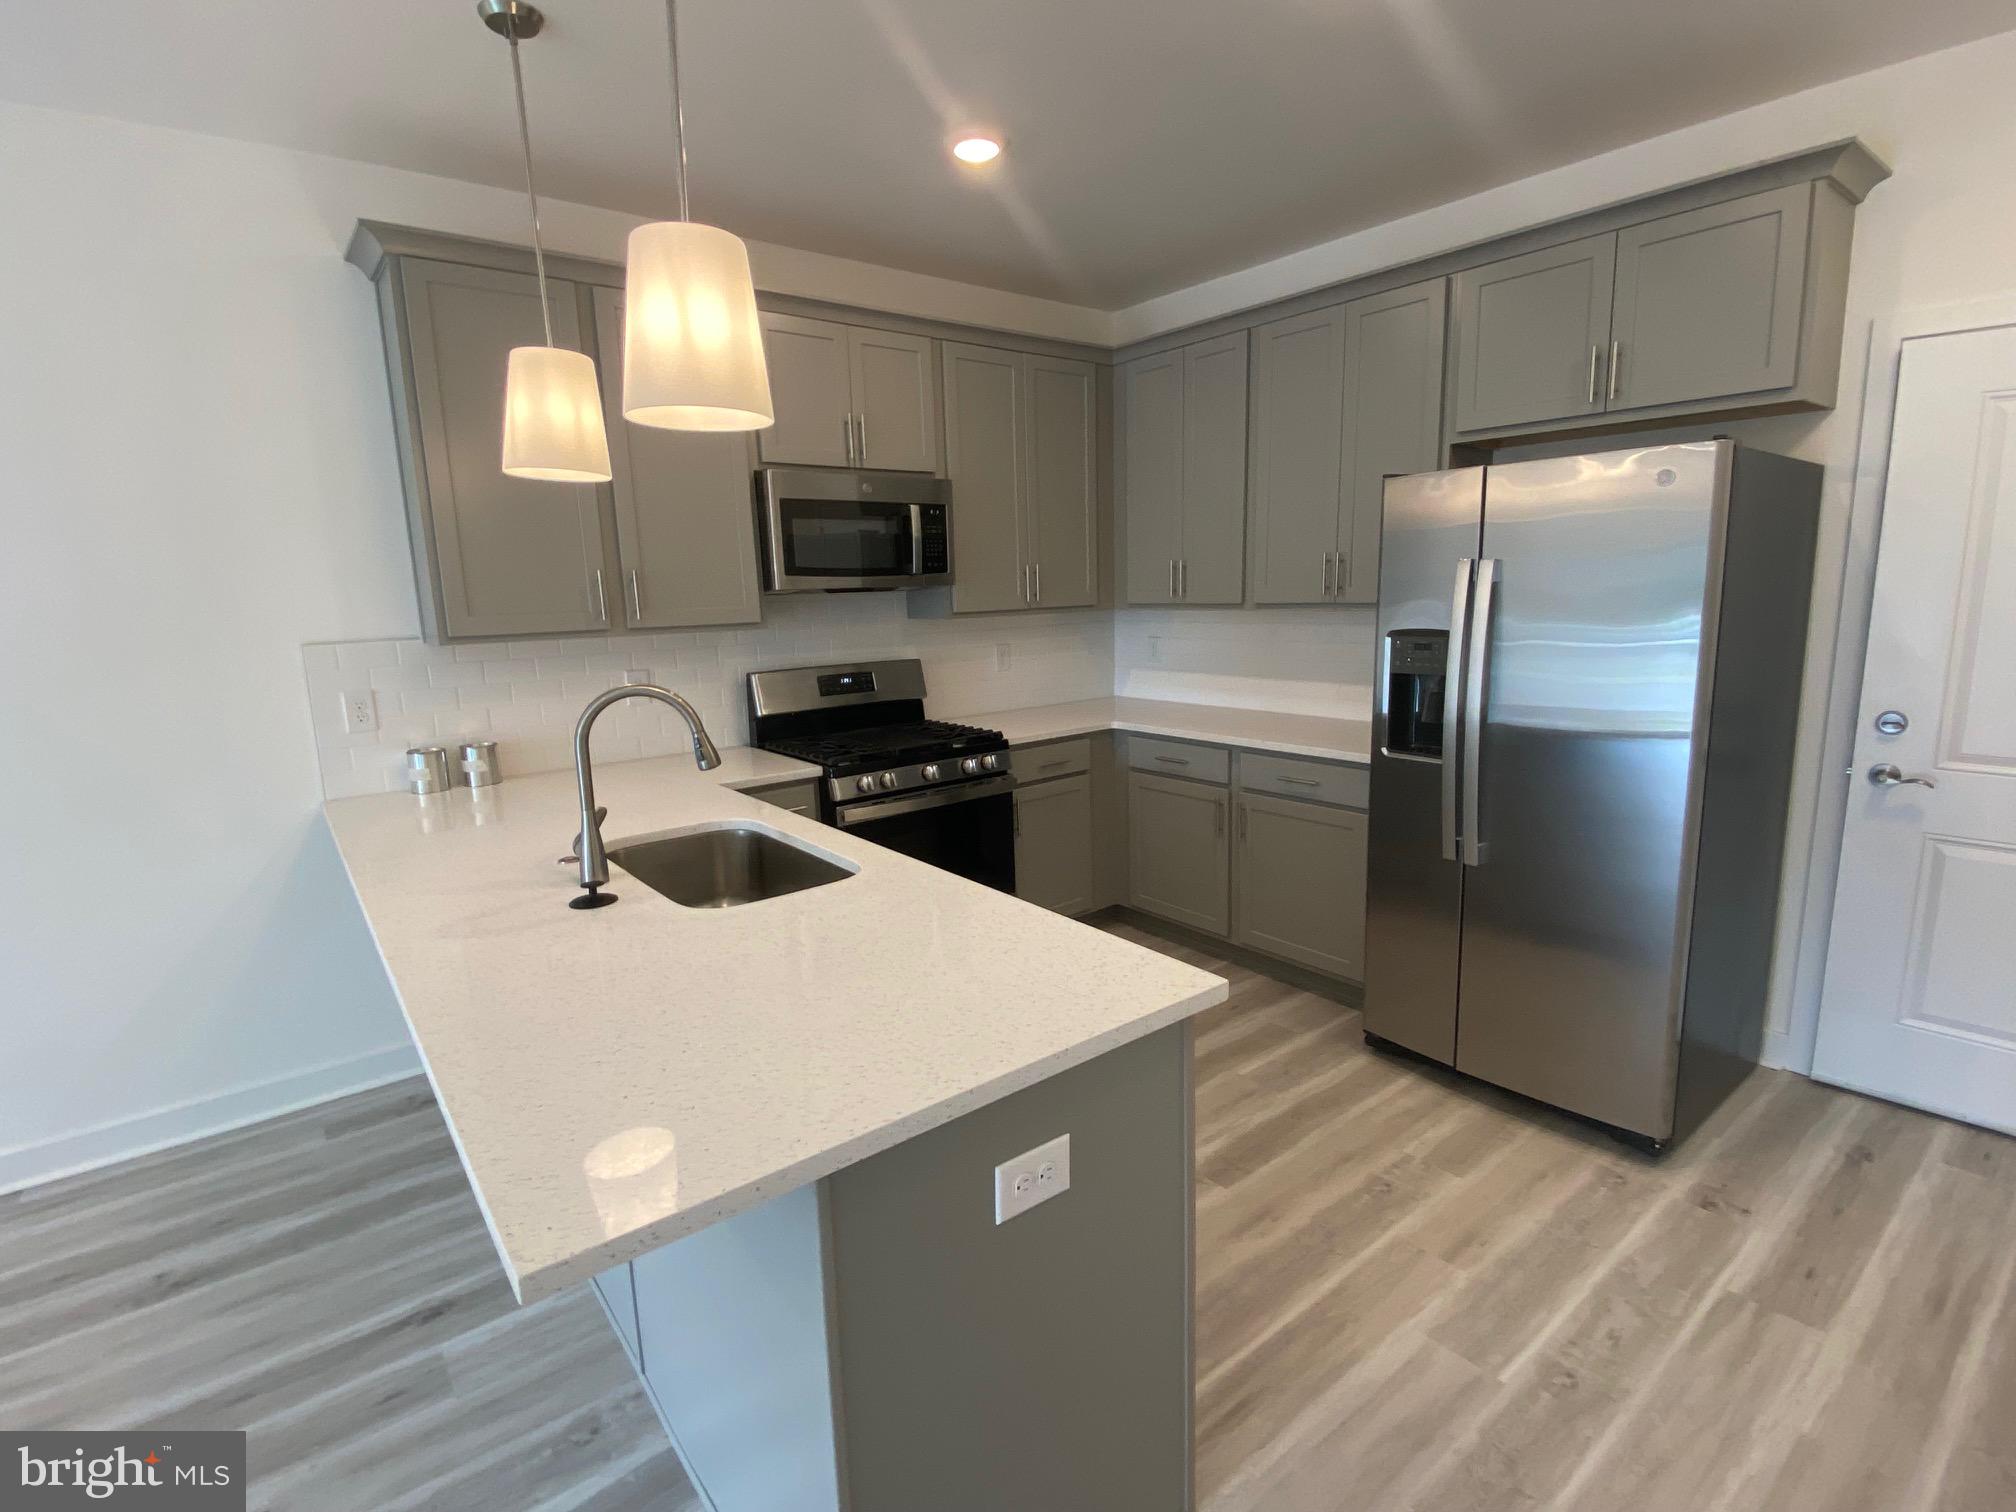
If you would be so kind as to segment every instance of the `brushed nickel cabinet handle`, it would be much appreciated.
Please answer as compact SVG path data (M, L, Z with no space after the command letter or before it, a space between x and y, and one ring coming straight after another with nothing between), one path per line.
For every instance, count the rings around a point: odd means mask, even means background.
M855 415L855 430L858 442L857 455L858 459L857 465L864 467L868 466L865 421L865 412L860 412Z
M609 620L604 583L604 574L602 568L595 568L592 581L598 620L604 625L608 625Z
M1226 801L1222 798L1214 801L1213 805L1214 817L1214 836L1221 837L1225 834L1226 810Z
M1170 765L1187 766L1191 765L1191 759L1159 754L1152 757L1156 762Z
M1242 803L1239 807L1238 837L1242 844L1247 841L1249 822L1248 817L1250 812L1248 806Z
M1618 398L1621 343L1614 338L1610 345L1607 381L1607 401L1613 402Z
M1347 591L1349 554L1340 550L1336 555L1334 596L1340 596Z
M1174 559L1170 559L1168 565L1168 596L1172 601L1177 597L1176 580L1176 564Z
M632 624L641 624L643 617L641 606L641 593L639 570L632 567L627 575Z
M1590 353L1587 388L1587 403L1592 406L1596 403L1598 372L1601 350L1600 345L1592 344Z
M1322 585L1319 597L1327 599L1331 593L1331 571L1332 553L1327 551L1323 554L1322 577Z
M1300 787L1315 788L1322 786L1318 780L1282 775L1277 778L1278 783Z
M852 413L843 415L843 444L846 454L847 466L857 466Z
M1040 604L1042 600L1041 575L1040 561L1033 565L1034 597L1034 602Z
M1187 559L1178 559L1177 565L1178 569L1178 596L1187 599Z

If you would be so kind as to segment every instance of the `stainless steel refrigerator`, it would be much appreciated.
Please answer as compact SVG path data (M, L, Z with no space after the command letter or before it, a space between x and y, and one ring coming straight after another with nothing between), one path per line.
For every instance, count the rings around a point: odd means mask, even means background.
M1385 492L1370 794L1366 1024L1369 1037L1602 1123L1655 1149L1694 1127L1753 1067L1761 1050L1818 515L1820 468L1718 439L1391 478Z

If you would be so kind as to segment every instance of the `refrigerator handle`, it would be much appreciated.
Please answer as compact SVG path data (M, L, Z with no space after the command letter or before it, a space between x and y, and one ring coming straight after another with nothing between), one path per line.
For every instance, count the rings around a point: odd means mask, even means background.
M1463 699L1463 754L1462 771L1463 809L1461 821L1462 861L1467 866L1481 866L1487 859L1488 845L1481 836L1481 752L1491 634L1492 601L1500 567L1499 559L1481 558L1477 561Z
M1446 650L1443 696L1443 739L1441 769L1441 827L1443 860L1454 862L1459 860L1458 803L1464 650L1467 637L1474 559L1466 557L1459 560L1455 573Z

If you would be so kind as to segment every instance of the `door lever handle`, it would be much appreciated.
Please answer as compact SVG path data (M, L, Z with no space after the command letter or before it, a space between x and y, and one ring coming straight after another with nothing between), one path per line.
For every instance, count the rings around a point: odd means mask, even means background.
M1879 787L1891 787L1903 785L1915 785L1935 790L1936 784L1932 779L1918 776L1907 776L1894 764L1882 763L1871 766L1867 773L1868 781Z

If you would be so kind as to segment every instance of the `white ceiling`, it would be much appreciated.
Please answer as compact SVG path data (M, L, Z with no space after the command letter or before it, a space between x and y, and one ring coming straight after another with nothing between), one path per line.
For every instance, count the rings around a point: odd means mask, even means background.
M680 14L695 214L756 238L1108 309L1782 94L2011 27L2007 0L1111 0L685 0ZM471 0L186 0L44 0L11 9L0 57L0 96L510 186L520 182L505 45L482 28ZM543 193L645 215L670 209L663 7L655 0L542 0L550 25L524 56ZM985 174L955 167L943 149L947 131L974 122L1006 132L1009 155Z

